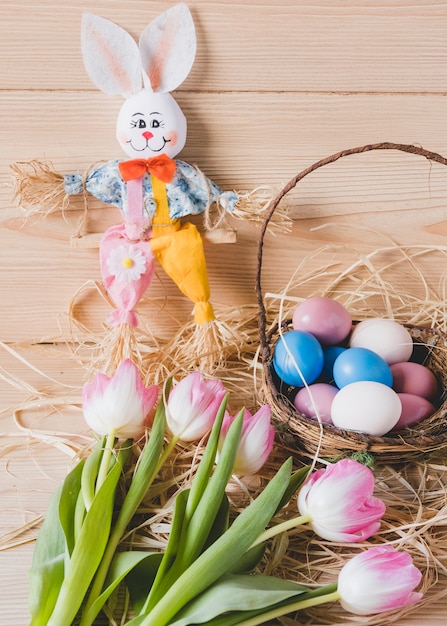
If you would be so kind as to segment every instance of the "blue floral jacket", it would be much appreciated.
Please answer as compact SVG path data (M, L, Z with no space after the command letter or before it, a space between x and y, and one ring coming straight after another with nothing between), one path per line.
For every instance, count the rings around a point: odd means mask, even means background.
M207 178L196 168L180 160L176 160L176 169L173 179L166 186L170 215L172 219L203 213L207 206L217 202L231 213L236 205L238 198L237 192L223 192L217 185ZM90 171L85 179L85 186L88 192L103 202L115 205L121 209L126 216L127 212L127 201L126 184L122 178L117 165L123 158L109 161ZM68 195L83 193L83 177L79 174L68 174L64 176L64 189ZM155 211L155 204L153 200L151 177L146 174L143 178L143 203L146 211L151 217Z

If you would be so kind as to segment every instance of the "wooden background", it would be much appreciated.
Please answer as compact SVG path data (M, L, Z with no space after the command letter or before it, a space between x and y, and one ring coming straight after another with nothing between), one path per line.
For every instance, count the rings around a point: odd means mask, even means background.
M345 148L381 141L416 144L447 156L447 2L439 0L280 0L212 1L189 2L197 28L198 52L192 73L175 94L189 121L188 141L181 158L194 163L223 188L247 192L260 185L280 186L312 162ZM172 3L144 0L0 1L0 279L0 409L0 446L0 623L9 626L27 625L27 576L36 528L18 535L16 528L32 523L44 511L50 495L64 475L71 460L63 451L18 429L9 408L28 398L34 388L42 392L60 385L76 398L84 375L60 341L67 329L68 302L81 289L78 305L80 316L90 327L100 327L108 306L92 295L89 281L100 279L97 249L72 245L83 203L74 201L64 220L59 214L39 222L26 220L12 201L9 163L37 158L52 164L60 172L84 171L94 162L121 155L113 131L121 99L104 95L91 84L83 67L80 51L80 17L85 9L113 20L138 37L144 26ZM376 152L345 159L308 177L290 197L295 222L291 233L267 238L263 287L271 292L282 288L300 261L323 245L338 243L340 259L348 264L355 249L368 251L391 238L400 245L444 246L447 233L447 169L418 157L395 152ZM239 231L237 244L205 245L214 303L235 306L253 304L258 231L243 222L232 223ZM163 274L158 273L149 297L154 308L153 329L164 338L189 319L191 306ZM35 430L48 432L81 433L85 430L79 412L63 409L51 418L41 418L31 424ZM406 617L399 625L438 626L446 624L443 599ZM89 204L88 231L99 234L120 216L94 200ZM446 273L445 264L428 262L423 269L427 282L437 289ZM411 275L401 285L411 290Z

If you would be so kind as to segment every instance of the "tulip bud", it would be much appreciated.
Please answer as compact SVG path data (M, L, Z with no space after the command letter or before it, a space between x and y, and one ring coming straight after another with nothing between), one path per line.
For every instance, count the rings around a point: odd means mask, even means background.
M356 542L365 540L377 532L380 526L380 521L385 511L385 504L379 499L373 496L374 484L374 476L371 470L365 466L352 459L344 459L314 472L306 479L298 495L298 508L301 514L309 516L311 520L310 524L315 533L325 539L344 542Z
M111 378L102 373L97 373L93 381L84 385L82 395L84 418L91 429L99 435L103 436L113 433L120 438L138 438L143 434L149 415L158 397L158 389L157 385L145 387L141 379L138 368L130 359L125 359L119 366L115 374Z
M244 410L243 424L234 467L233 473L243 475L255 474L265 463L271 452L273 445L275 433L275 429L271 424L271 410L269 405L264 405L253 416L248 410ZM221 449L226 435L230 427L236 416L232 417L227 412L224 418L222 426L219 444L219 450Z
M347 611L359 615L369 615L402 608L414 604L422 598L422 594L413 591L421 581L422 573L414 566L410 554L398 552L391 546L385 545L375 547L360 553L350 560L341 570L338 581L338 590L341 604Z
M205 380L199 372L193 372L187 376L174 386L167 401L166 414L167 425L173 436L184 441L192 441L200 439L210 431L219 408L226 394L224 387L220 380L215 379Z

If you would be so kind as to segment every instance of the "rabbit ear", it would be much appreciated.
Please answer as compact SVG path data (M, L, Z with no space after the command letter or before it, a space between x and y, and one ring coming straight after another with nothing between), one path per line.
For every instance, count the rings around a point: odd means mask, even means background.
M155 19L143 32L140 39L140 50L142 67L148 78L153 91L164 93L175 90L185 79L190 71L196 54L196 38L194 25L191 14L187 6L182 3L172 7Z
M140 56L137 44L131 36L123 29L110 21L95 15L84 13L82 20L82 30L81 41L83 57L86 70L93 83L104 92L111 95L118 94L128 97L142 90L142 72Z

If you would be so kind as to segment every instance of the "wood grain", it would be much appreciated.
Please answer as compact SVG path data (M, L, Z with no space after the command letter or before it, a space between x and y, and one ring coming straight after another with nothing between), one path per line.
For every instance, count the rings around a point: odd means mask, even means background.
M11 409L34 394L44 400L53 393L77 397L86 373L63 342L72 329L67 313L74 297L76 315L90 328L100 330L109 307L94 282L100 282L97 241L107 226L120 220L119 211L89 198L86 224L90 239L73 239L84 211L82 198L72 198L68 211L40 220L26 219L12 198L10 163L38 158L63 173L88 170L95 162L121 156L115 137L115 121L122 99L101 94L87 78L80 52L80 22L83 11L91 11L117 22L137 38L147 23L174 2L79 0L69 3L58 0L2 0L0 9L0 412L0 624L27 625L27 575L38 525L17 535L17 546L4 551L17 527L39 519L70 464L70 458L51 444L47 433L65 432L81 443L86 430L78 410L68 407L16 414ZM290 0L204 1L189 2L197 28L198 52L192 72L175 96L189 120L188 142L180 158L196 164L222 188L246 192L263 184L277 190L308 165L339 150L381 141L412 143L447 156L447 2L410 0ZM373 153L346 158L307 177L286 197L295 222L290 233L266 237L263 291L279 292L302 261L308 260L307 268L323 266L334 255L345 266L363 254L393 242L405 246L445 246L447 233L447 169L411 155ZM213 301L219 306L254 305L258 229L230 218L239 235L236 244L205 244ZM160 269L139 308L156 334L166 339L191 317L191 305ZM398 621L396 626L443 626L445 622L445 577L442 573L431 603ZM427 256L418 260L425 280L436 294L444 288L446 265ZM412 276L398 275L404 289L414 289Z

